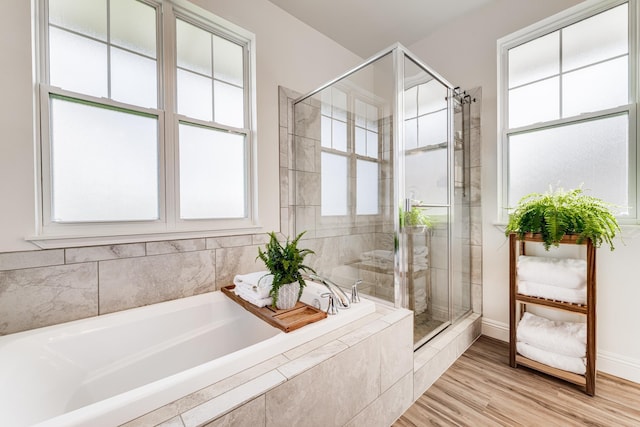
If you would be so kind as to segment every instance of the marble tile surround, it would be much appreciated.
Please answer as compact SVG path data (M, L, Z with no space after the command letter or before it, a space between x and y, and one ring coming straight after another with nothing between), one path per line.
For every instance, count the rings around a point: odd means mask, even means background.
M364 318L210 386L126 423L123 427L161 426L165 427L218 426L306 426L385 427L392 424L480 335L481 320L478 314L471 315L414 353L412 346L413 315L408 310L378 306L376 312Z
M233 376L126 423L123 427L158 426L292 426L388 426L413 403L413 380L412 313L403 309L396 310L379 305L375 313L318 338L319 344L314 341L309 342ZM392 359L394 366L391 370L385 369Z
M5 253L0 254L0 335L8 334L155 303L215 290L230 283L237 271L251 272L263 269L263 265L255 261L258 246L266 241L266 235L233 236L141 243Z

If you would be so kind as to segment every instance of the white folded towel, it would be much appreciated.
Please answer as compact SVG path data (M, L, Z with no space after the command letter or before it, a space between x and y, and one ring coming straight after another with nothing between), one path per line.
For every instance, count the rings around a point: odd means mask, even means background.
M235 294L244 300L258 307L263 307L268 306L272 304L272 297L261 298L256 296L254 292L243 289L236 286L234 290Z
M586 285L583 285L581 288L573 289L533 282L518 280L517 289L520 294L550 299L572 303L582 304L586 304Z
M572 357L559 354L543 350L528 344L521 342L516 343L517 352L523 356L546 365L567 371L582 375L584 375L586 371L586 358Z
M519 279L526 281L555 286L574 289L583 287L586 283L586 261L582 259L541 257L521 255L519 256L517 270Z
M273 276L267 271L261 271L240 275L236 275L232 281L236 285L236 289L246 290L246 293L249 297L253 291L255 298L261 299L269 297L269 293L272 286Z
M586 324L584 323L557 321L550 320L533 314L526 311L517 326L517 340L533 346L542 350L573 357L586 357L586 341L587 337Z

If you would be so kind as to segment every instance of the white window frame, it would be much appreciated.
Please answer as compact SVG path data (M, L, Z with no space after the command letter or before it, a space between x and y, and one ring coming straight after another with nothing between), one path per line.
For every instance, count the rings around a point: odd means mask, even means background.
M362 160L378 164L378 196L380 201L382 197L380 181L383 154L380 147L381 141L381 119L383 112L383 104L375 100L373 95L367 96L361 93L361 88L352 89L349 85L339 85L334 87L346 94L346 117L347 143L344 151L330 147L320 146L320 152L340 156L347 159L347 214L320 215L322 221L333 221L348 218L353 221L363 218L378 218L382 213L380 209L375 213L357 213L357 203L358 195L356 190L357 168L357 160ZM376 134L377 138L377 152L375 157L356 153L355 140L356 125L355 120L355 106L356 100L377 108L378 113ZM333 122L335 120L342 122L342 120L321 113L321 116L326 117Z
M36 151L38 221L35 235L26 239L43 248L184 238L253 233L259 230L257 182L256 58L254 34L185 0L139 0L157 8L158 108L142 108L112 100L67 91L48 85L48 27L47 0L39 0L35 21L35 26L38 43L36 49L36 119L37 136ZM52 204L50 158L50 109L49 99L51 95L63 96L112 108L127 110L158 117L159 219L149 221L73 223L60 223L51 221L51 208ZM245 128L237 128L190 118L177 114L176 77L176 19L184 20L243 46L245 66L244 89ZM179 214L179 188L178 127L181 122L245 135L245 162L246 168L245 201L246 218L182 220Z
M637 0L588 0L580 4L500 39L497 42L497 67L498 109L497 124L498 144L497 215L498 223L505 224L508 220L508 209L514 206L507 206L509 185L508 142L509 135L527 131L547 129L552 127L577 123L627 112L629 116L629 175L628 179L629 193L629 215L617 219L622 224L640 224L638 213L640 174L637 167L640 163L640 154L637 130L640 126L640 119L637 114L637 103L640 98L639 89L640 84L638 71L640 69L637 38L640 19L638 11ZM624 3L629 4L629 104L592 113L508 129L508 51L512 48L558 30Z

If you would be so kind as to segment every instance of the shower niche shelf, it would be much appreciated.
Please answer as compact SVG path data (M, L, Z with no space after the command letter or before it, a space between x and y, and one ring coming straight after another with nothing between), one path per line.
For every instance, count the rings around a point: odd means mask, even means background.
M589 238L580 244L586 244L586 304L580 304L520 294L518 290L517 264L519 255L525 255L526 242L542 243L542 237L538 234L530 234L519 240L516 234L509 234L509 249L510 257L509 261L510 275L509 279L510 297L510 324L509 359L511 367L515 368L520 365L533 369L583 387L589 396L595 396L596 332L596 250ZM587 338L586 343L586 373L582 375L552 367L526 357L517 353L516 344L516 335L518 322L526 310L528 304L584 315L586 319ZM578 244L576 236L570 235L563 238L559 244Z

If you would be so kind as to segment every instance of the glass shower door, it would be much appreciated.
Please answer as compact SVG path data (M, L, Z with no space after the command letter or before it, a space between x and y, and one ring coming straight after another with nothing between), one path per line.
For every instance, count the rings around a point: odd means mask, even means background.
M451 178L450 127L449 88L405 55L404 64L404 162L405 186L404 220L402 232L405 248L406 274L405 278L408 308L414 311L414 344L419 346L451 323L450 282L450 258L452 211Z

